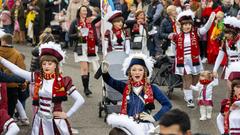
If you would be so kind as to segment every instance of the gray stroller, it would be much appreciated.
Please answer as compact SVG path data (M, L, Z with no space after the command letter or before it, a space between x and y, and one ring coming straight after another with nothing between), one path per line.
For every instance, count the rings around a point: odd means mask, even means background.
M102 97L102 101L100 101L98 105L99 107L99 117L102 117L102 112L104 111L105 114L104 119L105 123L108 115L114 112L116 113L120 113L122 97L122 94L117 91L105 83L103 83ZM124 60L128 55L125 52L121 51L113 51L109 53L108 53L106 57L106 60L109 64L109 73L113 78L118 80L127 81L127 79L124 75L122 69L122 64Z

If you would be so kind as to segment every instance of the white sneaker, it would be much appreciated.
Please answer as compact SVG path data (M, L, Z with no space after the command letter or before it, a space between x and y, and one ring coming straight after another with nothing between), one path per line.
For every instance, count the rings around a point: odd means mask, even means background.
M201 61L202 63L206 63L207 62L207 58L205 56Z
M195 106L194 103L192 99L189 100L185 102L187 102L187 107L192 108L196 107Z
M71 127L72 134L79 134L79 133L78 129L72 128Z
M203 121L207 120L207 118L205 117L200 117L200 119L198 120Z

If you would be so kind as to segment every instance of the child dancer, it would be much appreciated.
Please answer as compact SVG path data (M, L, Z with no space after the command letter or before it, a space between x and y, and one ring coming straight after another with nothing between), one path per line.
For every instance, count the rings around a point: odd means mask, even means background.
M212 73L209 71L204 71L200 73L199 81L196 86L191 85L191 89L199 92L198 100L198 104L200 108L200 116L201 114L200 120L204 120L211 119L212 109L213 104L212 99L212 95L213 87L217 86L218 84L218 79L213 77Z

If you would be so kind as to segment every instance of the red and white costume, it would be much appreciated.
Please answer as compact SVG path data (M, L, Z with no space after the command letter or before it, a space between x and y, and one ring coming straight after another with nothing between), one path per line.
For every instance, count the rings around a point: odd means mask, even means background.
M85 22L79 21L77 21L78 29L80 32L80 29L84 29L88 31L87 36L82 36L83 43L77 43L82 45L82 55L80 56L79 57L75 51L74 53L75 62L80 62L82 61L87 62L91 62L98 61L99 59L98 54L97 56L98 47L96 46L97 42L96 36L94 32L94 29L91 23L89 20L85 20Z
M227 55L228 63L228 64L225 68L225 72L224 79L228 79L230 72L229 66L230 66L234 63L240 61L240 36L238 32L237 38L232 41L230 41L226 40L223 45L222 49L220 50L215 63L213 71L216 73L223 59L225 54ZM237 29L240 29L240 20L234 17L226 17L224 20L224 24L229 26L235 28L237 32Z
M192 89L199 92L198 97L198 104L199 106L204 105L209 106L213 106L212 97L213 92L213 88L218 85L218 81L219 82L217 78L214 78L214 80L210 82L211 83L205 85L199 82L196 85L196 86L191 85L191 89Z
M19 128L18 127L14 121L15 120L11 118L8 114L8 105L7 101L8 101L7 97L7 93L6 84L4 83L0 83L0 134L11 135L15 135L19 132Z
M188 33L181 32L178 34L174 36L173 41L175 42L176 46L175 69L175 73L181 75L190 74L194 75L198 75L202 70L203 72L203 67L201 61L199 49L199 36L206 34L215 18L215 13L212 13L207 23L201 28L197 29L193 26L191 31ZM177 18L177 21L182 18L186 16L191 16L193 21L194 17L194 15L192 11L188 10L189 11L184 11L179 14Z
M33 105L39 106L33 120L32 135L53 135L55 134L68 135L72 134L70 127L66 119L60 119L54 118L53 113L55 111L62 111L61 103L67 100L67 94L75 100L74 104L66 114L68 118L75 112L77 111L80 106L85 102L83 98L72 84L71 77L61 77L61 73L59 76L52 75L54 76L43 76L43 78L40 77L40 73L36 72L29 72L22 69L2 58L1 63L15 74L31 82L35 83L33 98ZM54 56L60 61L64 58L64 53L61 49L60 45L52 42L40 45L40 56L45 55L52 55ZM58 59L60 57L62 59Z
M127 55L128 53L129 55L130 47L130 43L128 33L122 28L117 29L113 27L112 30L108 30L105 32L104 39L103 47L102 52L103 50L103 54L105 57L107 53L113 51L125 51ZM118 17L121 17L122 15L121 11L114 10L111 14L108 15L108 19L106 19L110 22L114 19Z

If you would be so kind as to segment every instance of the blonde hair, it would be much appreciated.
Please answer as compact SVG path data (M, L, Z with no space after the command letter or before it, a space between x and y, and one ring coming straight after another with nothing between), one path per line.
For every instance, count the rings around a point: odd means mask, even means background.
M167 14L169 15L171 12L176 10L176 6L175 5L171 5L167 7Z
M45 29L41 35L40 34L39 41L40 39L39 45L45 43L50 42L48 41L53 41L54 43L55 40L53 35L52 34L52 29L48 27L46 28Z
M212 80L213 78L213 73L207 70L202 72L201 71L200 76L204 77L209 80Z

